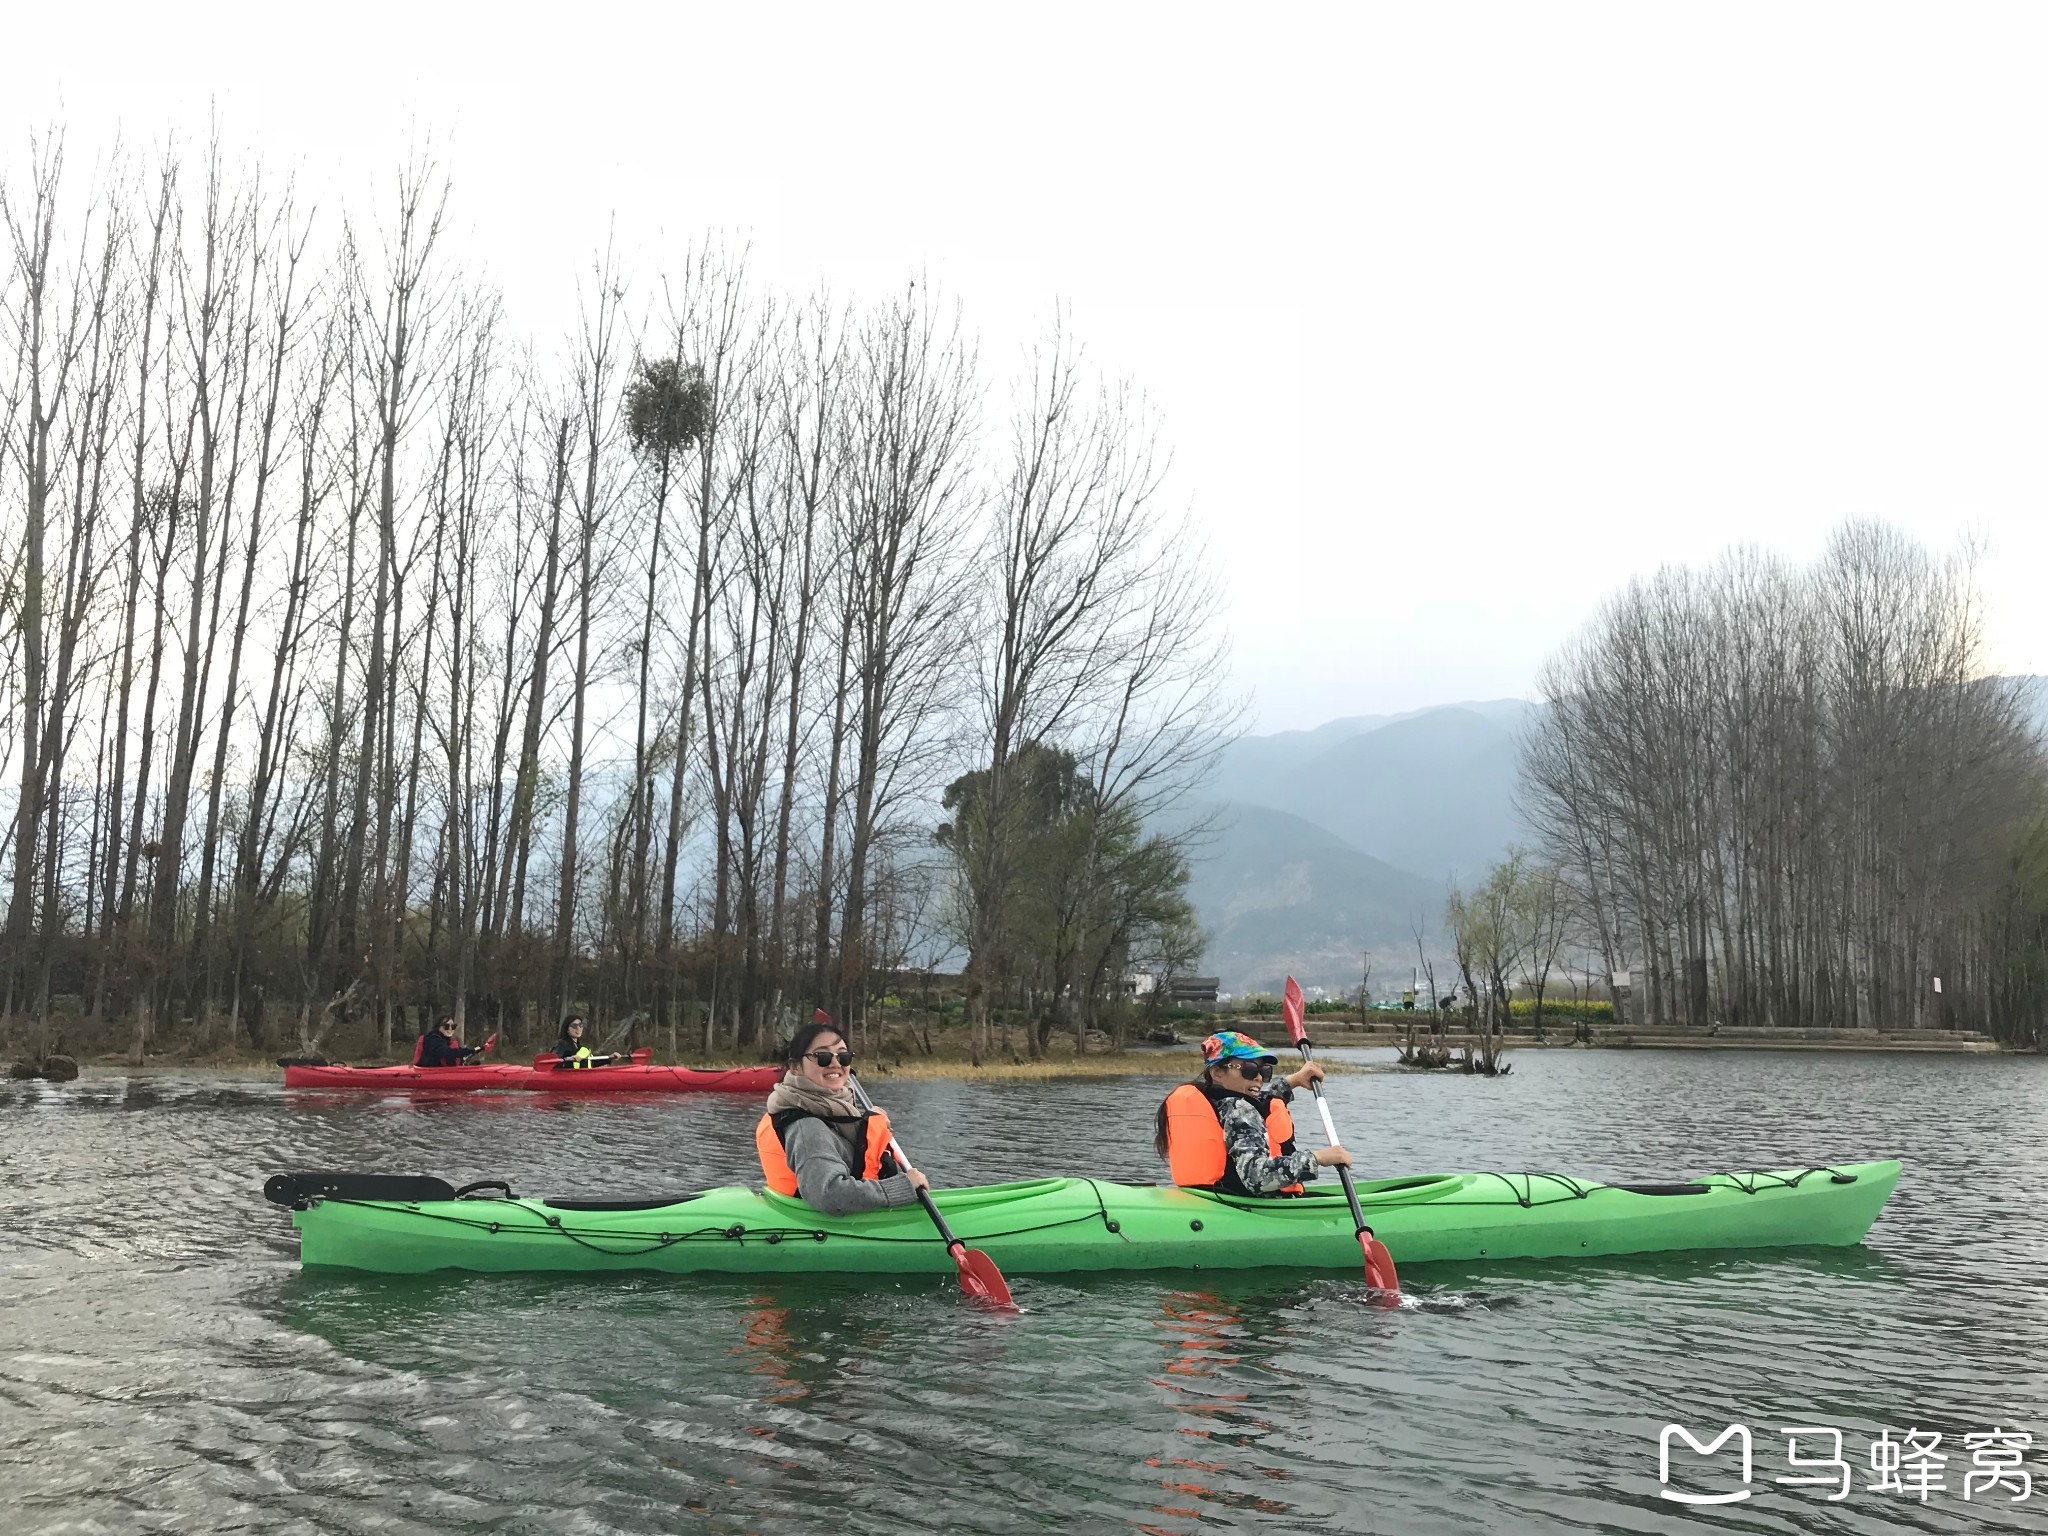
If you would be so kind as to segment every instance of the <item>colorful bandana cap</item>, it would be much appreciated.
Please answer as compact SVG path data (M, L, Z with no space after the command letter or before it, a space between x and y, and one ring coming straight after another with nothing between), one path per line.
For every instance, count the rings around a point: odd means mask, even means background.
M1202 1044L1205 1064L1212 1065L1227 1059L1247 1059L1277 1062L1277 1056L1264 1049L1256 1039L1236 1031L1225 1030L1207 1037Z

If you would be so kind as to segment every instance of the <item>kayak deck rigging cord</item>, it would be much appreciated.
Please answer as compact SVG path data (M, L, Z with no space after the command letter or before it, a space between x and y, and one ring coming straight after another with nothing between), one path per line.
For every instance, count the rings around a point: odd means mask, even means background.
M772 1245L793 1239L821 1242L834 1237L850 1243L929 1247L939 1241L935 1233L896 1235L824 1231L808 1226L705 1226L685 1231L627 1231L578 1229L526 1199L487 1202L510 1207L539 1220L537 1224L467 1216L422 1208L418 1203L364 1200L329 1195L314 1197L318 1201L414 1216L496 1235L544 1236L552 1233L594 1253L615 1257L635 1257L682 1243L706 1241L760 1241ZM1095 1179L1081 1179L1095 1199L1095 1211L977 1235L979 1241L1042 1233L1100 1219L1109 1233L1122 1236L1120 1224L1110 1216Z
M1792 1189L1816 1173L1827 1173L1835 1183L1855 1182L1855 1175L1843 1173L1832 1165L1810 1166L1790 1174L1761 1171L1742 1171L1713 1175L1701 1181L1667 1185L1634 1185L1587 1180L1548 1172L1486 1173L1472 1175L1474 1190L1485 1180L1496 1180L1506 1187L1510 1200L1462 1199L1460 1205L1513 1204L1525 1210L1585 1198L1600 1190L1655 1196L1683 1196L1710 1193L1719 1186L1752 1195L1771 1189ZM1538 1193L1536 1181L1545 1181L1558 1191L1546 1197Z

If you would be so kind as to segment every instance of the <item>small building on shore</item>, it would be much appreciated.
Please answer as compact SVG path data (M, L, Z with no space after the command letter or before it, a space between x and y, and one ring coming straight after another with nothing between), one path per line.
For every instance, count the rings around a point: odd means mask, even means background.
M1156 993L1165 1007L1213 1008L1217 1007L1220 977L1162 977L1146 972L1136 972L1123 977L1124 995L1133 998L1150 998Z

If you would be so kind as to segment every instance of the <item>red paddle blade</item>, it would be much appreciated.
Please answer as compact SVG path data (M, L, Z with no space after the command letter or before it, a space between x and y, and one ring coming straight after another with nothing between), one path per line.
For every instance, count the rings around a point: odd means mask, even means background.
M1374 1304L1387 1308L1397 1307L1400 1302L1398 1277L1391 1255L1383 1244L1369 1232L1361 1232L1359 1238L1364 1257L1365 1279L1375 1289Z
M813 1023L831 1025L833 1021L830 1015L821 1008L814 1008Z
M496 1047L498 1036L494 1031L486 1040L483 1045L483 1050L487 1053Z
M1289 1033L1290 1041L1298 1045L1305 1038L1303 993L1291 974L1286 980L1283 996L1283 1018Z
M1005 1280L992 1258L983 1251L961 1247L953 1249L963 1291L969 1298L995 1307L1014 1308L1015 1304Z

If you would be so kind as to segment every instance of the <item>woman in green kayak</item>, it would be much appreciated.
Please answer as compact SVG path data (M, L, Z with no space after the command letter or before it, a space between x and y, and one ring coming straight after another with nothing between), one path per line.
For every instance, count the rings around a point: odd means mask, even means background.
M1271 1196L1295 1193L1324 1166L1350 1166L1349 1154L1341 1147L1297 1149L1289 1104L1293 1092L1323 1078L1322 1068L1311 1063L1273 1082L1277 1059L1254 1039L1237 1031L1221 1031L1203 1041L1204 1068L1199 1077L1169 1094L1156 1115L1155 1148L1168 1163L1175 1185L1246 1196Z
M862 1111L850 1086L853 1053L834 1025L815 1021L797 1032L788 1046L786 1075L770 1094L755 1134L767 1188L777 1194L797 1197L826 1215L840 1216L913 1204L928 1182L921 1172L898 1161L890 1150L891 1132L886 1114L879 1110Z

